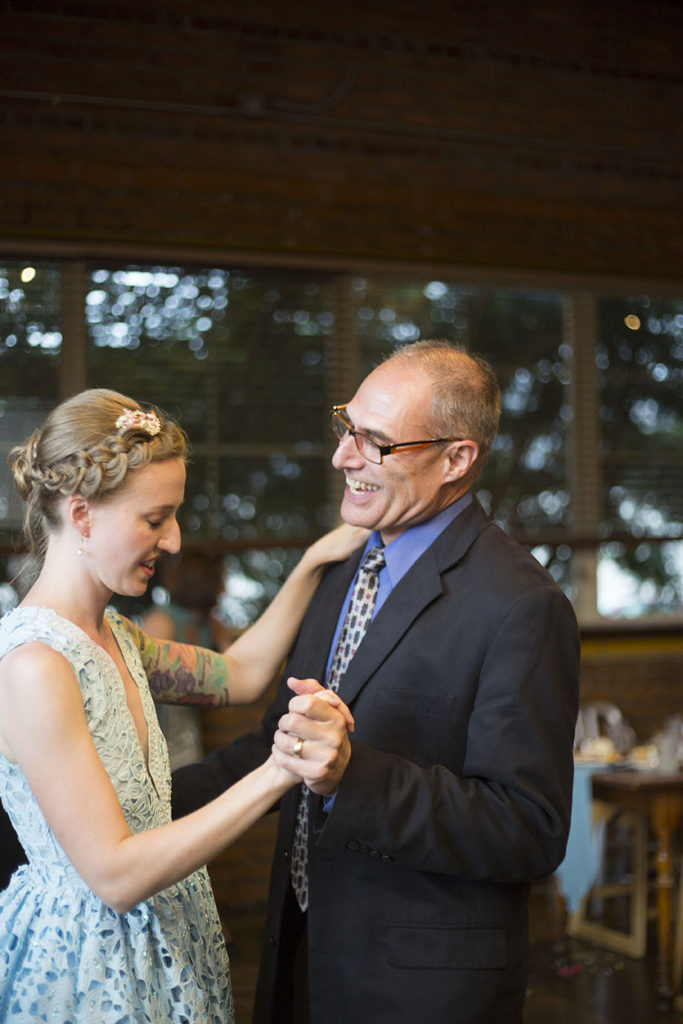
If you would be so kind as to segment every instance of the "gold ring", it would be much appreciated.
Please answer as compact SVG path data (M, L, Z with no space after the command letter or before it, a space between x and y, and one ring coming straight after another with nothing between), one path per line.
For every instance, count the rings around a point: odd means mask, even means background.
M297 757L301 757L301 755L303 744L303 739L299 737L297 739L293 749L293 756Z

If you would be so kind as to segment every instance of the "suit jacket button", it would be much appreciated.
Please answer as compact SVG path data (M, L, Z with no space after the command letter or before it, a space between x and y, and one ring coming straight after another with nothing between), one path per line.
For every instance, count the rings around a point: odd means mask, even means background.
M351 851L355 851L359 849L359 845L357 841L351 840L347 843L346 848Z

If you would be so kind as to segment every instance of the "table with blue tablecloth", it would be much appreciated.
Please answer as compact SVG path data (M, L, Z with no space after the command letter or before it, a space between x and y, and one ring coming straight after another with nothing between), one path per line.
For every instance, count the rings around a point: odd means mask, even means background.
M648 828L656 843L655 866L658 972L658 988L665 1002L670 1003L672 994L680 995L676 1005L682 1009L683 995L679 993L683 972L683 924L678 920L675 960L673 956L672 928L675 875L672 845L674 833L683 817L683 771L668 772L655 770L610 770L609 766L576 762L575 767L572 816L566 855L556 874L570 914L575 912L596 882L602 865L604 829L594 823L594 807L599 806L633 814L641 824L642 844L644 848ZM644 854L641 858L643 875L647 875L647 863ZM647 878L640 882L646 900Z
M569 914L575 913L597 879L602 861L604 829L602 825L594 825L591 775L607 770L603 764L576 762L574 772L573 797L570 830L565 857L555 873Z

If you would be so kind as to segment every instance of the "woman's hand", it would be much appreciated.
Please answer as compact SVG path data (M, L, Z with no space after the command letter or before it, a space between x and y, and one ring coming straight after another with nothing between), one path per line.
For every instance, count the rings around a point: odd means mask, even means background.
M289 703L289 712L281 717L274 739L272 751L275 762L278 766L299 776L314 792L330 796L338 787L351 755L351 749L348 734L353 728L353 716L335 692L323 689L314 679L300 680L291 677L287 683L296 694Z
M368 529L349 525L343 522L343 524L324 535L312 544L305 553L302 560L308 561L313 565L321 566L333 562L343 561L354 551L365 543L370 533Z

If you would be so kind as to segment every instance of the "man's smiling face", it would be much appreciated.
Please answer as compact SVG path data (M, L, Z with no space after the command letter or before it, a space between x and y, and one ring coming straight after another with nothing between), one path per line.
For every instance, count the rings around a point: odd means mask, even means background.
M346 435L339 443L332 460L333 466L345 473L346 485L341 507L342 518L350 524L378 530L387 544L409 527L432 517L453 500L451 465L448 452L453 446L436 445L418 449L400 450L385 457L381 465L367 461L358 451L351 435ZM382 444L416 441L433 436L430 425L431 385L427 374L406 360L398 359L381 365L365 379L345 409L345 415L354 428Z

